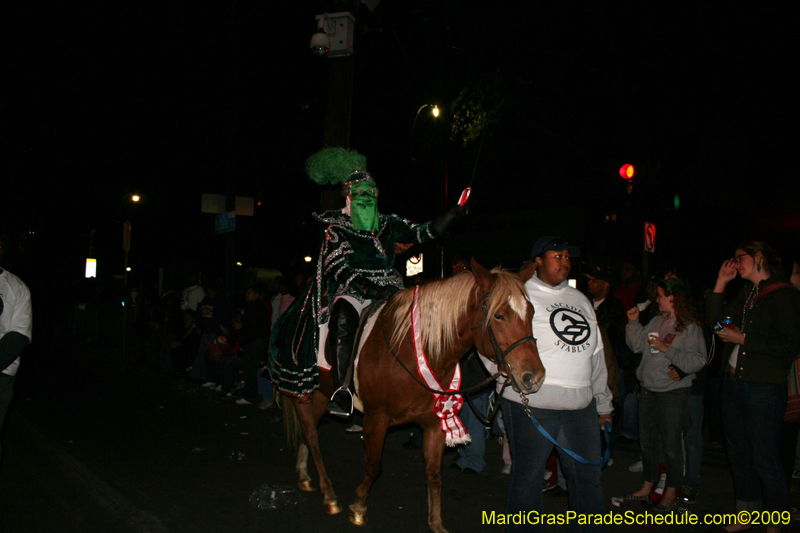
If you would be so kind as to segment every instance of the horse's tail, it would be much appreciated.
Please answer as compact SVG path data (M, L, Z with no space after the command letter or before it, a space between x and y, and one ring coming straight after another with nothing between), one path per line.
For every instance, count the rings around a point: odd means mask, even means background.
M278 395L283 414L284 438L284 449L293 454L296 454L302 441L302 427L292 400L286 396L282 395Z

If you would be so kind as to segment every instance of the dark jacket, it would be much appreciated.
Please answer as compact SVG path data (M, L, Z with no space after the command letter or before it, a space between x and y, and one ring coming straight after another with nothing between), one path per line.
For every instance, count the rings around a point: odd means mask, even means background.
M596 308L596 313L598 325L602 326L605 330L615 352L619 350L619 346L624 343L624 329L626 322L626 311L621 301L613 295L608 294L601 304Z
M222 328L229 328L231 317L231 310L225 299L218 297L213 299L206 295L197 307L198 321L198 326L204 335L218 335L222 334Z
M246 302L243 308L241 337L240 341L243 346L260 339L268 339L270 334L271 320L270 312L264 302L260 301L253 301L251 302Z
M747 281L733 301L725 303L723 293L708 293L706 297L706 322L710 327L725 316L731 316L736 324L745 334L745 341L739 351L735 373L736 380L741 381L786 384L791 362L800 354L800 292L791 287L779 288L756 299L752 309L743 310L747 298L753 288L753 283ZM784 274L778 273L760 283L759 292L763 293L769 285L776 283L788 283ZM735 346L733 343L725 343L723 351L723 369L729 369L728 361ZM744 316L747 324L741 324Z

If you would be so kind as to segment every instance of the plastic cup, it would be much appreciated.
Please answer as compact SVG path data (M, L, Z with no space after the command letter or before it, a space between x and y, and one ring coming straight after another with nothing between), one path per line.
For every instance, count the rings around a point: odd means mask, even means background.
M652 333L648 333L648 338L651 339L656 338L660 338L660 336L658 333L650 332ZM653 354L659 353L658 349L652 345L650 345L650 353Z

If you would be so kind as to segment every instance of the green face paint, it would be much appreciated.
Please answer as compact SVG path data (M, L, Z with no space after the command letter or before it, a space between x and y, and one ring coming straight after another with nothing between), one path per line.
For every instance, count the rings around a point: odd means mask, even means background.
M351 188L351 220L355 229L361 231L376 231L378 228L378 221L379 217L377 209L377 199L375 193L374 185L366 182L363 187L355 187ZM365 188L370 186L370 190Z

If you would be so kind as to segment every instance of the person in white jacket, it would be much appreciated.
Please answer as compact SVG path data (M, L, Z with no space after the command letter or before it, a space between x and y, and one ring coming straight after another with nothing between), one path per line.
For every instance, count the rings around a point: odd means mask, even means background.
M0 430L2 430L4 419L13 396L13 385L20 362L21 354L26 346L30 343L32 335L32 314L31 297L29 289L21 279L0 267ZM0 444L0 456L3 448Z
M538 392L526 395L530 410L541 425L560 445L556 449L567 483L570 510L585 515L606 513L600 481L601 466L580 463L560 448L571 450L589 462L599 462L601 455L600 429L612 421L612 395L608 387L603 345L599 332L593 304L579 291L569 286L567 280L571 267L571 258L579 256L580 250L560 238L549 236L537 240L532 251L532 258L537 264L537 272L525 285L528 296L534 307L533 330L540 356L546 370L546 380ZM522 513L522 524L509 524L506 531L543 531L545 526L528 521L529 511L542 512L542 482L547 461L554 447L536 428L524 408L521 395L508 387L503 391L502 406L513 459L506 513ZM580 526L577 520L568 524L568 531L602 531L603 526Z

